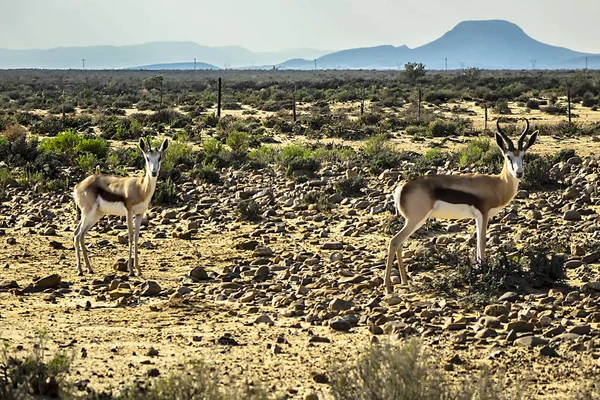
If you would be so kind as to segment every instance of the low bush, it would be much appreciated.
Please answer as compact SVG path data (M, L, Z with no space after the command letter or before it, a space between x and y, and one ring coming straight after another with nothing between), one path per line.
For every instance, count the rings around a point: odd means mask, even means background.
M285 167L288 175L291 175L294 171L305 170L311 172L313 172L319 169L320 165L319 161L314 156L313 151L309 148L299 144L291 144L284 147L281 151L279 159L280 164Z
M502 160L502 154L495 144L487 138L475 138L470 140L466 148L460 151L459 162L459 166L466 167L464 166L477 165L490 166L492 169L499 170L498 165Z
M334 183L334 190L338 193L344 196L357 196L362 194L362 190L366 184L365 179L361 176L354 176L356 177L343 178L339 180Z
M70 365L70 359L65 354L59 353L46 360L45 342L42 336L29 355L21 357L10 352L7 345L0 352L0 399L22 400L33 398L55 398L63 395L66 384L65 375Z
M432 355L423 351L419 342L414 339L399 347L387 343L374 345L360 351L358 357L348 356L330 362L331 394L335 400L370 400L374 399L397 400L438 400L449 399L460 400L483 399L492 400L519 398L518 393L521 386L518 381L511 391L507 391L501 383L496 383L487 368L478 373L471 373L463 379L458 381L445 375L440 366L439 359Z
M236 209L238 216L241 220L250 221L254 222L260 220L261 216L261 209L259 204L253 199L250 199L241 201L237 204Z

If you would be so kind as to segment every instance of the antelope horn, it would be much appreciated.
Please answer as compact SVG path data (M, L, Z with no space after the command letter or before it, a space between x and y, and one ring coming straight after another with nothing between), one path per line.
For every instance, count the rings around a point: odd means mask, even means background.
M511 139L506 136L506 135L502 130L500 126L500 118L498 118L497 121L497 128L500 135L504 140L508 146L510 148L507 150L515 150L514 144Z
M523 118L526 122L526 126L519 139L518 145L519 143L519 150L523 150L524 144L526 137L527 132L528 134L529 126L529 122L527 118Z

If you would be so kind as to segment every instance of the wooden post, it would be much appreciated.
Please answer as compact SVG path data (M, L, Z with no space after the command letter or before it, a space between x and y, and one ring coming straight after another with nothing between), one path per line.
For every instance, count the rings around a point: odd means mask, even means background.
M484 105L484 130L487 130L488 120L488 109L487 102L485 102Z
M162 109L163 95L163 81L161 78L160 83L160 94L159 109Z
M570 83L567 82L566 86L567 90L568 109L568 122L570 126L571 124L571 94Z
M420 86L418 89L418 122L421 122L421 109L422 91Z
M62 128L64 131L65 127L65 91L63 87L62 94Z
M361 99L360 115L362 116L364 114L365 104L365 90L363 87Z
M218 81L218 98L217 113L217 117L220 118L221 114L222 94L222 80L219 76Z
M294 84L293 99L293 118L294 124L297 120L296 105L296 84Z

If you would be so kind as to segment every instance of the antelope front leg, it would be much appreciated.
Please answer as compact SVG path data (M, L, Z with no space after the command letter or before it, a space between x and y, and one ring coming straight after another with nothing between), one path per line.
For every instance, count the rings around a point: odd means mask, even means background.
M488 217L487 213L483 213L480 218L476 218L477 238L477 260L476 258L477 263L482 263L485 257L486 243L487 226L488 222Z
M142 277L142 273L138 260L138 243L142 221L142 214L139 214L135 215L135 221L134 244L134 265L137 270L139 278L140 277Z
M128 209L127 216L128 239L128 268L129 274L130 276L134 276L134 272L132 264L132 255L133 233L133 216L132 212Z

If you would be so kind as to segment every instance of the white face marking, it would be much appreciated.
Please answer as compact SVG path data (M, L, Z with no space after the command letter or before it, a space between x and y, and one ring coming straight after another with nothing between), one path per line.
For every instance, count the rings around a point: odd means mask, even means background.
M518 151L518 155L512 154L514 153L510 151L505 151L504 155L508 162L509 170L512 176L518 179L522 179L524 174L523 163L523 158L526 152L522 151Z
M149 171L152 177L157 177L160 170L162 153L158 151L153 150L147 153L144 153L146 164L146 170Z

